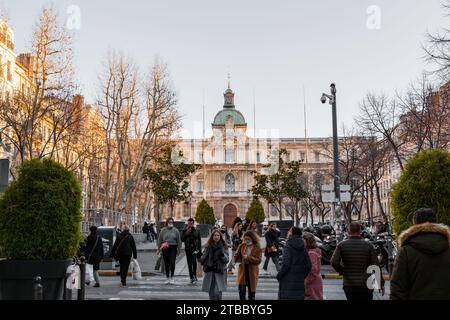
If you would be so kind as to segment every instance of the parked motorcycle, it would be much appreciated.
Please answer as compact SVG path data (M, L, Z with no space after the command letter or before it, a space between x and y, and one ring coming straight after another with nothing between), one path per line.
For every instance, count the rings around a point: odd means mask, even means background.
M327 265L331 264L331 259L335 250L337 246L337 240L335 235L325 235L321 245L319 247L321 250L322 257L321 260L321 264L323 265Z
M373 242L380 267L382 269L386 266L386 271L391 274L392 272L394 262L397 254L397 250L395 242L394 242L391 234L385 232L380 234L379 234ZM389 255L389 250L393 251L391 255Z

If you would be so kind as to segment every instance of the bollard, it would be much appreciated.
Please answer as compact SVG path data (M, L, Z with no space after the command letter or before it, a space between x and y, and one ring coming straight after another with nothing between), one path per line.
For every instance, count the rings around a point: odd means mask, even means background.
M77 300L85 300L85 289L86 269L85 258L86 257L82 256L80 258L80 265L79 263L80 271L80 288L78 291Z
M42 280L40 276L36 276L34 280L35 283L34 288L34 300L43 300L43 287L41 283Z

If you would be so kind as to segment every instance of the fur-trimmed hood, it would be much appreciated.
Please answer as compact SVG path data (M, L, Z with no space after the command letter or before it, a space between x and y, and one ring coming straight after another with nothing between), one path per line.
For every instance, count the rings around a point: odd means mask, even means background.
M448 226L442 224L430 223L424 223L420 224L414 225L400 234L399 239L399 246L401 247L409 245L418 250L427 254L438 254L449 248L450 244L450 231Z

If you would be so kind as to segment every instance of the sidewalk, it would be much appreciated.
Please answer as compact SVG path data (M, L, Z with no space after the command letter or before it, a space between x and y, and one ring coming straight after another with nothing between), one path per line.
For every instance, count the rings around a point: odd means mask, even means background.
M142 272L142 276L164 276L161 272L153 269L157 259L156 254L157 248L156 241L152 242L137 243L136 245L138 253L138 259ZM184 246L183 246L180 254L177 258L175 273L176 276L188 276L188 271L187 260L184 254ZM277 272L275 266L272 261L269 261L268 271L267 275L263 270L263 266L265 259L264 252L260 266L260 271L259 276L262 278L269 278L276 277ZM330 265L322 265L321 269L322 279L343 279ZM99 276L114 276L118 275L118 270L99 270ZM265 249L265 239L261 237L261 247ZM388 281L390 280L389 275L383 274L384 279ZM208 238L202 238L202 247L206 242ZM237 269L232 270L236 273Z

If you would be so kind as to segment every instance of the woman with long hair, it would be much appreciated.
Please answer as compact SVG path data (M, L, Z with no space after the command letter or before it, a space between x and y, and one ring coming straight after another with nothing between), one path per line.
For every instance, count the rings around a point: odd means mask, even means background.
M315 238L313 234L308 232L304 232L303 237L308 254L311 261L311 270L304 282L305 286L305 300L323 300L323 284L320 270L321 262L321 251L316 242Z
M226 291L226 266L229 258L227 252L228 245L223 238L220 230L216 229L211 234L205 245L205 249L201 258L200 259L205 274L202 286L202 291L209 293L210 300L222 300L222 292Z
M167 279L165 283L168 284L174 284L174 275L176 260L176 256L180 253L181 245L182 247L180 232L174 226L174 218L168 218L165 223L165 226L160 232L157 243L158 249L157 254L163 253L162 254L165 266L165 271Z
M246 290L248 288L248 296L249 300L255 300L256 289L259 275L259 265L261 262L262 251L260 245L258 235L253 231L249 230L244 233L243 238L243 242L239 245L233 258L234 263L240 263L236 280L239 287L239 292L240 300L245 300Z

